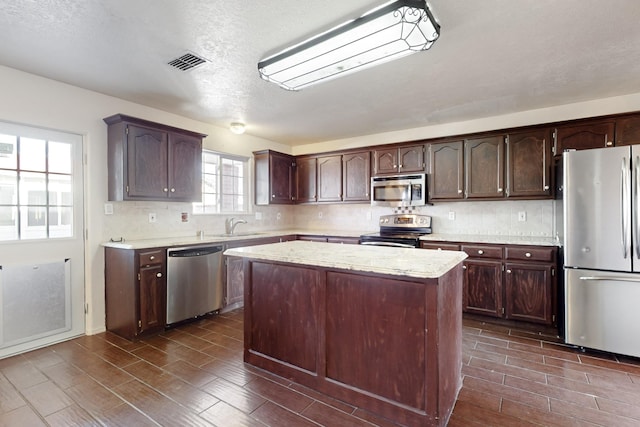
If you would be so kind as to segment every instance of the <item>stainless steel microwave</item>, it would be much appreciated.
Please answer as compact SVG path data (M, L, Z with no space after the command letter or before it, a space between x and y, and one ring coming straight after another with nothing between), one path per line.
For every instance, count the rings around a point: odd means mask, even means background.
M415 174L411 175L403 175L371 177L371 204L381 206L392 206L396 207L407 206L421 206L426 205L427 199L427 183L426 174Z

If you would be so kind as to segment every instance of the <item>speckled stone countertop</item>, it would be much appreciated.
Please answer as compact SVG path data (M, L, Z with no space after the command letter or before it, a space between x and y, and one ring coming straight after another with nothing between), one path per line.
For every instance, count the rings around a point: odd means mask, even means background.
M419 237L421 241L432 242L454 242L475 243L498 244L521 245L546 246L560 246L560 241L556 238L540 236L524 236L498 235L446 234L441 234L436 233Z
M384 247L301 241L290 241L256 246L228 249L223 253L226 255L244 257L254 259L341 269L418 278L438 278L464 260L467 256L464 252L450 251L420 250L409 248Z

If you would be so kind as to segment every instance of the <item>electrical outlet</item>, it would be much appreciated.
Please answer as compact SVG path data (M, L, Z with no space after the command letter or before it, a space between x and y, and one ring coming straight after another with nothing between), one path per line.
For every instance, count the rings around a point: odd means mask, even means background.
M149 213L148 216L149 223L155 223L157 219L156 214L157 213Z
M279 212L277 212L276 219L279 221L281 218L281 213Z
M104 204L104 214L107 215L112 215L113 213L113 205L108 203Z
M519 211L518 214L518 220L519 222L523 222L526 221L526 211Z
M450 211L448 214L448 219L451 220L455 220L455 213L454 211Z

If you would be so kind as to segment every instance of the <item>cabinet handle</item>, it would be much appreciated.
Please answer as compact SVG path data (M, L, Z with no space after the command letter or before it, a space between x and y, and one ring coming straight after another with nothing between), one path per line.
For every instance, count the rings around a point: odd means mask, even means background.
M156 276L157 278L161 278L162 277L162 273L157 273Z
M478 250L478 254L480 255L484 254L484 251L482 250Z
M531 253L527 252L526 254L525 252L525 257L530 258L531 257Z
M171 188L171 191L172 193L175 192L175 188Z
M168 192L168 188L163 188L164 193L165 192Z
M153 255L149 257L150 260L154 260L155 259L155 255L154 257Z

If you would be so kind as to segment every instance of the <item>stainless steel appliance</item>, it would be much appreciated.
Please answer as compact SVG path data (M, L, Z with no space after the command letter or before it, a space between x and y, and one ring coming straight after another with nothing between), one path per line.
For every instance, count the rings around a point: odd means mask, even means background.
M401 175L378 177L371 177L371 205L402 207L400 206L422 206L426 204L427 200L427 185L426 174L415 174L413 175Z
M379 221L380 227L380 231L376 233L365 234L360 236L360 244L366 245L387 246L415 248L420 246L419 236L432 233L430 216L414 214L395 214L381 216Z
M565 309L565 341L570 344L628 355L640 357L640 242L638 180L640 169L640 146L622 146L609 148L567 152L563 153L564 221Z
M171 248L167 250L167 304L166 321L168 325L209 313L218 310L222 307L223 294L222 273L222 261L223 245L202 246Z

